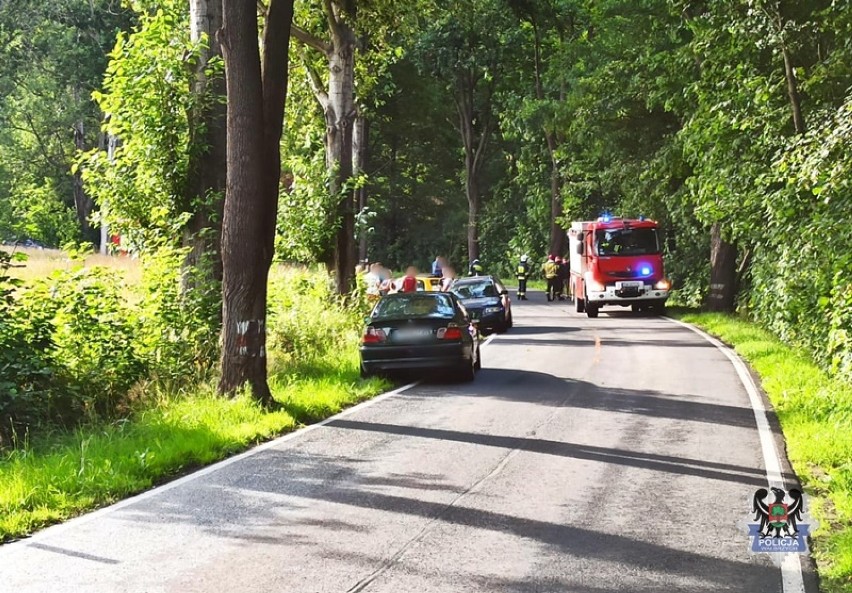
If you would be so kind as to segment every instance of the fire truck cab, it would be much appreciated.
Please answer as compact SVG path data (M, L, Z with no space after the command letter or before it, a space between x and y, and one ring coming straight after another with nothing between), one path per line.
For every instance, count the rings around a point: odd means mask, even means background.
M632 306L634 311L648 310L663 314L671 284L665 276L657 222L651 220L614 218L609 216L603 216L594 221L574 221L568 233L570 253L570 287L576 311L580 313L584 312L591 318L597 317L600 308L606 305Z

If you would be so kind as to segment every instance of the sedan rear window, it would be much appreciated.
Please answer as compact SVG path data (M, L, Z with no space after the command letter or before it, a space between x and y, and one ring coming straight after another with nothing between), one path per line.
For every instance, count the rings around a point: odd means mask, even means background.
M453 291L459 298L466 299L485 298L498 296L498 292L493 283L491 282L483 282L479 283L471 283L457 284L453 287Z
M435 295L407 294L384 299L379 302L371 315L372 319L377 320L396 318L454 318L455 310L451 298L443 294Z

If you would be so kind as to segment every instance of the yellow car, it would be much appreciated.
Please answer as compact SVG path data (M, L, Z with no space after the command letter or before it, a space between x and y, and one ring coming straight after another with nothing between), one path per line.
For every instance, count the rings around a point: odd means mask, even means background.
M428 275L416 275L417 285L416 291L423 291L432 292L441 290L441 278ZM404 276L396 279L392 281L393 289L389 292L395 293L400 291L404 278Z

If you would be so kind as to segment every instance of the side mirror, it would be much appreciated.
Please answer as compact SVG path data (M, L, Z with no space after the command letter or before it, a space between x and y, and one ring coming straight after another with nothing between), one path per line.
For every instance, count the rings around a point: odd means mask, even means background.
M576 253L580 255L584 255L584 244L583 242L579 242L576 246Z

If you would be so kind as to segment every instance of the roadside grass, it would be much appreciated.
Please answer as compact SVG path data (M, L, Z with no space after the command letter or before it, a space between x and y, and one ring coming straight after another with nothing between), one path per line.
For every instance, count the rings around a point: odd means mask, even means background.
M39 426L32 436L18 435L14 448L0 451L0 543L28 535L33 531L119 500L293 430L318 421L387 390L391 384L381 379L361 380L359 372L358 341L361 317L356 309L345 307L330 297L328 275L321 271L277 266L272 270L269 319L269 384L278 407L267 411L245 395L230 399L217 396L213 378L194 385L191 381L168 382L148 377L131 390L119 420L96 420L72 430L51 429ZM32 256L23 268L14 268L28 282L74 266L65 254L48 250L25 250ZM138 261L120 257L89 256L85 265L106 265L127 275L128 300L135 305L140 299L141 266Z
M716 336L733 347L756 371L780 421L786 441L788 457L811 498L811 510L820 524L813 538L814 547L813 554L818 563L822 590L828 593L852 593L852 385L829 375L818 367L805 352L785 344L772 334L753 323L733 316L673 310L672 316L693 324Z
M114 502L246 449L251 446L330 416L351 405L370 398L387 389L389 383L376 379L361 381L351 351L341 357L315 364L311 369L298 369L291 374L271 376L270 386L281 409L266 411L245 395L230 399L218 397L210 384L189 395L179 396L160 394L157 404L126 419L105 425L81 427L72 433L52 435L6 454L0 461L0 542L22 537L38 529Z

